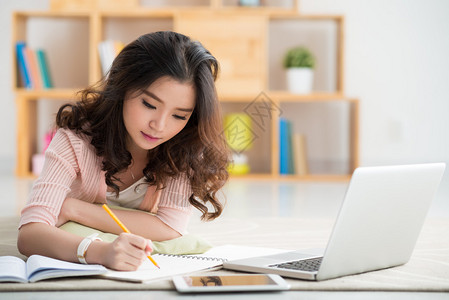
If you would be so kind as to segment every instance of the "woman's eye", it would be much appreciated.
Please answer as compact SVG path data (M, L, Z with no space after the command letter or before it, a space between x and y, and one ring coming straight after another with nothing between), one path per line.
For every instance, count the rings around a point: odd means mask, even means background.
M174 115L175 118L181 120L186 120L187 119L186 116L184 116Z
M148 101L142 100L142 103L147 107L151 109L155 109L156 107L147 102Z

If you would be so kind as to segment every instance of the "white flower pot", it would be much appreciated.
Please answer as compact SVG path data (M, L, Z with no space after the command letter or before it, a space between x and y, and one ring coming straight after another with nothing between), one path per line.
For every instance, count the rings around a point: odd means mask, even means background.
M302 94L306 94L311 93L312 89L313 81L313 69L309 68L288 68L287 71L287 84L288 90L292 93Z

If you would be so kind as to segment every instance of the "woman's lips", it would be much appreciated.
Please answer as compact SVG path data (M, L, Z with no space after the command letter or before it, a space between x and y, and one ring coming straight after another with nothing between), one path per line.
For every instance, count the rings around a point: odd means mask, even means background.
M160 138L145 134L146 133L142 132L141 133L145 139L151 142L154 142L160 140Z

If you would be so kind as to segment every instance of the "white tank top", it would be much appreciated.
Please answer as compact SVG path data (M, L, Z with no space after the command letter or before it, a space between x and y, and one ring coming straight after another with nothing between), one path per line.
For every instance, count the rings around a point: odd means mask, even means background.
M140 205L144 198L147 188L147 184L145 181L145 177L142 178L124 190L119 192L118 199L116 196L115 192L106 192L106 198L109 205L114 205L129 208L138 209Z

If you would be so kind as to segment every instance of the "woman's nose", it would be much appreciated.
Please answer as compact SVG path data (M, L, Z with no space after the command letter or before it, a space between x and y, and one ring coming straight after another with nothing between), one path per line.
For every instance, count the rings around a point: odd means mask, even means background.
M154 118L150 121L149 126L153 129L159 132L163 130L165 127L167 120L167 116L161 114L161 115L158 116Z

